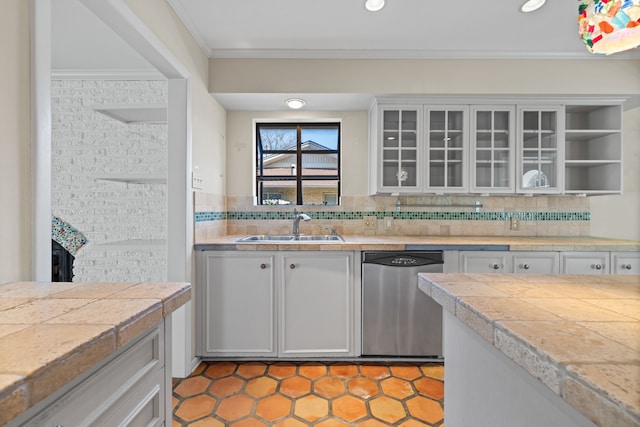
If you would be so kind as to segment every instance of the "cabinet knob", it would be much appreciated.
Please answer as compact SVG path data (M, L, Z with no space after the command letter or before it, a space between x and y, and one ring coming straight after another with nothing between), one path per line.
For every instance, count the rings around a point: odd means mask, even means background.
M260 267L261 269L265 269L267 268L267 264L263 263L261 265L260 263Z
M521 264L520 266L521 268L526 270L530 269L530 266L527 264Z
M491 267L492 269L496 270L500 269L500 265L498 264L492 264Z
M622 267L622 269L631 270L632 268L631 264L624 264L620 267Z
M596 264L592 265L592 268L597 270L601 270L602 269L602 265L600 264Z
M295 269L296 268L295 264L290 264L290 269Z

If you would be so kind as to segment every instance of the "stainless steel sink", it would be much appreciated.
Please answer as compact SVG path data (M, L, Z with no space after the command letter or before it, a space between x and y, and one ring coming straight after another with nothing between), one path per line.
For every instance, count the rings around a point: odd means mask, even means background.
M321 242L328 242L345 241L341 236L332 234L328 235L301 235L297 236L290 234L292 235L252 235L241 238L236 241L241 242L252 242L256 243L263 242L302 242L306 241Z

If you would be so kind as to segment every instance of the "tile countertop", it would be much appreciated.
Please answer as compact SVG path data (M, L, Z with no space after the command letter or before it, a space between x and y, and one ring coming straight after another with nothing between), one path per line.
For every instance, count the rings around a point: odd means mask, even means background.
M419 287L470 328L561 397L598 426L640 426L640 276L579 276L484 274L440 274L422 273L419 278Z
M3 425L82 373L186 303L191 297L191 285L187 283L71 283L17 282L0 286L0 425Z
M488 249L522 251L640 251L640 241L591 237L565 237L561 236L547 237L525 236L521 237L493 236L387 236L343 235L344 242L324 242L320 243L316 241L298 242L259 242L237 242L242 236L223 236L200 241L194 245L196 250L353 250L367 250L444 249L454 250L458 249L465 250Z

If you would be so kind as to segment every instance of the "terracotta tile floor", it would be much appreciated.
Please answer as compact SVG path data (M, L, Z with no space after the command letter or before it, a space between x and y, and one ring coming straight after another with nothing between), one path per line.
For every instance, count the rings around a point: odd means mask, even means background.
M266 362L206 362L199 365L189 378L173 381L173 427L210 427L259 427L263 426L294 427L316 426L321 427L354 426L370 427L385 426L416 427L420 426L443 427L444 366L438 363L412 363L384 364L366 363Z

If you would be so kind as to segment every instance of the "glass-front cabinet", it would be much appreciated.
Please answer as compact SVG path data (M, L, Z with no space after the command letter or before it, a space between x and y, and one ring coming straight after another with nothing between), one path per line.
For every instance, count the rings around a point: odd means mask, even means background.
M385 107L380 111L381 130L379 130L381 138L380 143L381 174L380 178L381 184L381 191L388 192L416 192L421 190L422 169L420 164L422 151L421 142L421 131L420 120L422 112L422 107L409 107L405 108Z
M468 106L425 106L425 133L426 161L427 167L425 181L425 191L438 193L467 192L467 176L468 162L467 158L468 134Z
M518 163L519 167L517 179L518 183L518 192L527 193L560 193L562 188L561 160L563 156L561 141L563 141L563 112L561 107L530 107L522 106L518 108L519 128L519 140Z
M472 106L470 112L471 118L470 122L471 128L471 159L470 192L479 193L514 193L515 186L515 106Z

